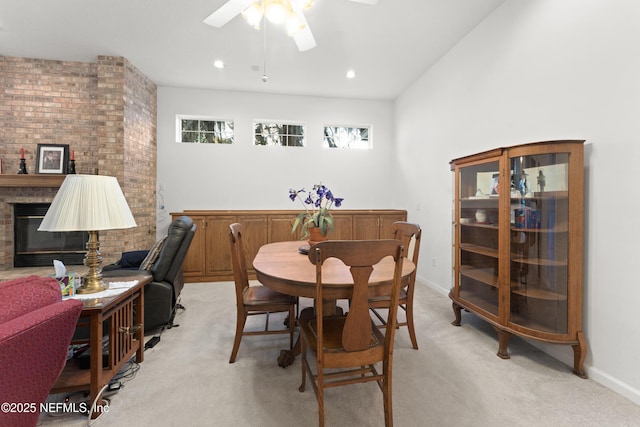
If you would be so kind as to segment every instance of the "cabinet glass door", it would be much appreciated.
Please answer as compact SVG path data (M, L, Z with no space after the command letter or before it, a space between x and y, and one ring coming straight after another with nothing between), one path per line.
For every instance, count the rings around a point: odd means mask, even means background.
M569 200L568 196L569 180L569 153L553 153L510 158L511 181L510 188L510 322L526 328L553 333L567 333L568 306L567 295L568 271L568 242Z
M499 297L498 286L498 255L499 194L500 190L499 175L499 160L489 162L460 167L459 178L457 224L458 230L459 270L458 274L459 294L460 299L472 304L497 318Z

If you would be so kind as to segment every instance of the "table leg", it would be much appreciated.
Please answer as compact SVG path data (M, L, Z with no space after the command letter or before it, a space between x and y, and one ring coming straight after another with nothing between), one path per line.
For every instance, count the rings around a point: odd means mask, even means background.
M104 402L102 401L101 396L103 365L102 336L103 338L103 318L101 313L96 314L92 314L90 320L90 378L89 409L91 412L91 418L94 419L101 415Z
M288 366L292 365L296 357L300 354L301 348L300 339L299 334L292 349L285 349L281 350L277 360L280 367L285 368ZM311 307L307 307L301 311L298 320L308 320L313 318L314 314L314 309Z
M137 317L135 323L140 326L136 333L136 339L138 344L138 348L136 352L136 362L141 364L144 360L144 287L145 286L141 287L136 300Z
M282 349L277 359L279 367L285 368L288 366L292 365L296 358L301 352L300 336L298 335L297 339L292 349ZM328 300L323 302L323 307L325 314L335 314L342 315L342 308L336 306L336 300ZM298 320L309 320L314 318L315 309L312 307L307 307L301 311Z

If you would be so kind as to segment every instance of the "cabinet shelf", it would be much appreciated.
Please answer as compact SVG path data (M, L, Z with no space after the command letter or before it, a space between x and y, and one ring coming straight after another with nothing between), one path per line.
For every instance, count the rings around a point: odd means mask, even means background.
M540 259L542 258L525 257L517 254L511 254L511 261L518 263L525 264L543 266L560 267L567 266L567 260Z
M522 289L519 284L512 282L511 292L515 294L527 297L546 300L559 301L567 301L567 296L559 293L544 289L532 287L528 287L527 289Z
M467 243L460 243L460 249L465 251L487 256L495 258L498 258L499 254L497 249L490 248L478 245Z
M576 140L539 142L495 149L452 160L450 164L454 174L453 227L454 283L449 296L452 300L456 326L461 324L462 308L493 324L498 334L498 356L509 359L508 342L511 334L552 343L571 344L574 352L574 374L586 378L582 367L587 350L587 344L582 331L583 218L584 214L584 141ZM476 214L481 220L485 214L490 223L476 223ZM536 193L533 188L544 190Z
M555 329L551 327L542 324L542 322L533 320L527 316L512 313L511 322L513 324L520 326L520 327L529 329L535 332L541 332L549 335L550 336L556 336L560 333L557 327ZM574 343L569 342L570 345Z
M495 269L491 268L477 268L473 266L467 265L461 265L461 274L465 276L475 280L497 288L498 286L498 278L495 273Z
M517 201L519 202L523 200L555 200L563 198L566 199L569 197L568 191L551 191L547 192L533 192L533 196L527 197L511 197L511 201Z
M499 200L496 198L480 198L472 199L468 198L459 199L461 204L464 208L475 209L479 208L488 209L497 209Z
M482 228L493 229L498 230L498 226L494 224L484 223L460 223L461 226L468 227L473 227Z
M466 303L465 307L471 309L470 305L471 306L475 306L483 310L488 313L492 313L494 314L498 312L498 303L495 301L486 297L487 296L480 293L472 291L474 290L469 290L465 293L465 297L464 299Z
M518 228L511 225L511 231L514 232L538 233L542 234L549 233L567 233L569 228L565 225L561 226L557 226L553 228Z

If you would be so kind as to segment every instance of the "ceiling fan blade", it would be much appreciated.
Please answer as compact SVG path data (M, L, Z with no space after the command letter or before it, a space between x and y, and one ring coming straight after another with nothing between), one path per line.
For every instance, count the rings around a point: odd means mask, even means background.
M377 4L378 0L352 0L350 1L361 3L373 5Z
M299 50L300 51L304 51L312 49L316 46L316 42L308 26L305 26L305 28L301 29L293 35L294 40Z
M218 28L224 25L240 13L251 4L255 0L229 0L209 16L203 20L204 23Z
M300 29L296 31L293 35L294 40L300 52L312 49L316 46L316 42L310 29L307 21L305 17L301 5L295 0L290 2L291 6L298 19L300 25Z

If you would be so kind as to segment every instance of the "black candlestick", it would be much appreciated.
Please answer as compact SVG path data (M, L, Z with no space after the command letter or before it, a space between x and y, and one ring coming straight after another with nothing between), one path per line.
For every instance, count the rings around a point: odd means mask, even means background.
M75 163L75 159L74 161L73 159L69 161L68 169L67 173L70 174L76 174Z
M20 160L20 164L19 169L17 173L20 174L28 174L27 170L26 169L26 163L24 158L21 158Z

